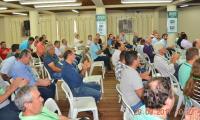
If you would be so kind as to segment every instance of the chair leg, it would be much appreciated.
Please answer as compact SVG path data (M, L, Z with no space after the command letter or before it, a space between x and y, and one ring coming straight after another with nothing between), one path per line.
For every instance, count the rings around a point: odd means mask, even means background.
M100 81L101 89L102 93L104 93L104 89L103 80L102 77Z
M76 118L78 114L79 113L75 110L73 110L71 114L71 116L72 114L71 119L76 119Z
M91 76L93 71L94 67L92 64L89 72L89 76Z
M55 93L56 91L55 96L56 100L59 100L58 89L57 83L55 84L56 86L56 90Z
M178 103L176 109L174 116L175 118L179 112L179 110L182 104L184 97L183 95L180 95L178 99Z
M96 109L92 111L93 113L93 119L95 120L99 120L98 111L97 109Z
M121 97L122 96L118 95L119 98L118 103L122 102L121 101Z

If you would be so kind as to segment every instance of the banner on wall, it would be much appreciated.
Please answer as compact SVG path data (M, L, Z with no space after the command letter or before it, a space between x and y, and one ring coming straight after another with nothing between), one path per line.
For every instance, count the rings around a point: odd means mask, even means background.
M177 28L178 30L177 26L178 22L177 24L178 12L176 11L168 11L167 25L167 32L170 33L174 33L178 32Z
M97 34L98 32L101 36L105 36L107 33L107 22L106 15L96 15L96 20L97 30Z
M133 28L132 23L132 19L122 19L124 20L119 20L118 29L120 34L122 32L128 33L132 33L133 31L132 30Z

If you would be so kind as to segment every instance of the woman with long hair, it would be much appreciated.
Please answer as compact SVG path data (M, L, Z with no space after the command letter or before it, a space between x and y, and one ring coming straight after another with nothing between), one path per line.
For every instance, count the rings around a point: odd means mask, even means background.
M198 58L194 63L192 67L192 70L189 80L188 80L184 89L184 94L189 97L195 100L199 103L200 103L200 95L199 97L200 91L200 69L199 71L200 67L200 58Z

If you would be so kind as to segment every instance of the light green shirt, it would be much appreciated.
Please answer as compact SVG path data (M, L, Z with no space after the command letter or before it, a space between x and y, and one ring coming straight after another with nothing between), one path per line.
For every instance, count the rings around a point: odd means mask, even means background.
M145 105L141 106L138 112L134 114L131 118L131 120L163 120L163 119L157 116L153 115L147 113Z
M184 63L180 66L178 73L178 76L179 82L182 88L184 88L189 78L191 73L192 65L186 62Z
M20 120L59 120L59 118L57 114L52 112L47 109L48 108L43 107L43 108L40 114L32 116L23 116L21 111L20 115L19 113L19 116Z

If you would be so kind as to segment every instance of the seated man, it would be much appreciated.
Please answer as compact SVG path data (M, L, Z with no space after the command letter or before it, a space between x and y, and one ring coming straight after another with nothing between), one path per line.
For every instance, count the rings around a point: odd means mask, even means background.
M192 66L195 61L199 56L199 50L196 48L189 48L186 52L186 59L187 61L183 63L180 67L178 72L178 76L179 82L182 88L184 89L184 88L186 84L189 79L191 73L192 67Z
M15 79L9 87L8 84L4 83L6 82L4 81L0 78L0 119L3 120L19 120L19 114L20 110L18 110L18 109L13 102L12 102L8 99L11 95L13 93L19 88L24 86L24 85L28 84L28 80L27 80L20 78L16 78L16 81Z
M55 50L55 54L60 58L62 58L62 54L63 55L60 48L60 41L55 41L54 44Z
M112 70L111 69L110 58L107 56L105 56L101 55L105 49L107 49L106 45L104 49L103 47L102 51L99 44L98 45L99 39L95 38L93 43L91 44L90 49L91 58L95 61L104 61L104 63L108 71Z
M139 74L136 70L136 69L139 65L139 63L140 61L136 51L127 51L125 54L125 60L126 64L128 67L122 71L121 76L120 85L120 89L122 93L125 96L123 96L127 102L131 107L134 111L135 110L142 105L141 99L143 98L143 90L144 92L143 86L142 79Z
M44 56L44 65L50 74L52 78L57 80L62 78L61 76L61 72L62 64L59 60L58 56L55 54L55 49L53 45L54 44L50 44L46 45L46 52Z
M18 53L16 54L15 55L15 56L10 57L4 60L1 65L1 71L0 69L1 76L3 79L4 80L10 82L11 76L11 71L12 67L16 61L17 61L19 57L19 53Z
M32 86L26 86L22 88L21 88L17 94L15 99L15 103L19 110L20 109L22 111L19 115L20 120L70 120L67 117L59 115L55 113L50 111L45 107L43 105L43 99L40 95L40 93L37 88L38 87Z
M82 69L79 74L78 70L73 66L74 59L75 61L75 56L73 52L71 50L67 50L64 54L63 57L64 57L62 73L62 76L64 80L69 86L72 92L75 97L90 96L94 97L96 101L99 101L101 96L100 87L98 84L92 83L83 83L83 76L84 76L86 71L90 66L90 65L87 61L82 67Z
M18 77L19 77L29 80L29 85L34 85L38 86L38 88L42 96L45 100L48 98L54 98L55 94L55 84L53 83L48 79L38 79L34 74L31 67L30 68L29 63L31 59L31 54L28 50L24 50L20 53L19 58L19 60L15 62L11 70L11 77L14 79Z
M170 74L174 74L175 72L175 65L177 61L179 58L179 54L176 53L172 55L171 59L169 62L167 58L165 58L165 55L167 51L166 48L164 48L163 44L158 42L158 44L157 42L154 46L154 49L156 53L155 57L154 58L154 64L156 69L161 73L163 77L169 77Z
M165 78L159 77L161 78L155 78L149 81L145 87L144 92L144 105L140 107L136 112L135 110L135 115L130 119L134 120L166 120L168 115L172 109L174 105L175 99L172 88L171 87L170 81L163 79Z
M2 42L1 42L0 55L0 56L2 60L6 59L7 56L10 51L10 49L6 47L6 42L4 41Z
M153 64L154 57L155 55L154 50L152 44L152 40L150 36L148 38L147 36L146 42L145 46L144 44L143 52L147 54L149 56L151 64L152 62Z
M27 49L31 50L31 45L33 44L34 40L34 38L33 37L29 37L29 39L27 40L22 41L22 42L19 46L19 48L21 51Z
M126 51L122 51L120 54L120 58L118 62L116 63L115 70L115 76L118 81L122 80L121 79L121 77L122 71L126 68L128 67L125 65L125 55Z
M125 45L122 43L118 43L118 41L115 45L115 49L113 54L112 57L112 63L115 67L120 58L120 54L122 50L123 52L125 49Z
M11 50L12 50L9 54L8 52L7 58L12 57L10 56L15 56L16 53L20 53L19 46L19 44L14 44L11 46Z

